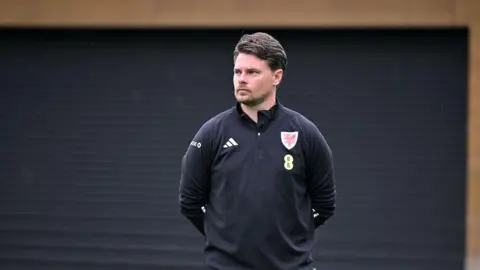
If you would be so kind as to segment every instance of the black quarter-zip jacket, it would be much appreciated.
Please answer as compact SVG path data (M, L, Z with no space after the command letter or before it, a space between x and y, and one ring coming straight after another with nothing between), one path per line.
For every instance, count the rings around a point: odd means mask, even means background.
M228 270L232 269L267 270L296 270L303 266L312 264L311 252L313 247L315 230L334 214L336 198L335 177L331 150L324 137L316 126L308 118L278 103L272 109L259 112L257 124L244 114L239 104L217 115L202 125L191 142L181 162L181 176L179 194L179 202L181 211L205 237L205 262L207 269Z

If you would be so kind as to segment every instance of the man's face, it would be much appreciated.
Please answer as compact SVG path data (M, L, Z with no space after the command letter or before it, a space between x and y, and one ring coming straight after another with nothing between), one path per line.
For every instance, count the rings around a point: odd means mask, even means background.
M242 103L248 106L254 106L260 104L268 97L274 94L275 90L281 79L282 74L282 70L272 71L268 65L267 61L259 58L251 54L240 53L235 61L234 70L234 77L233 77L235 92L235 96L238 102Z

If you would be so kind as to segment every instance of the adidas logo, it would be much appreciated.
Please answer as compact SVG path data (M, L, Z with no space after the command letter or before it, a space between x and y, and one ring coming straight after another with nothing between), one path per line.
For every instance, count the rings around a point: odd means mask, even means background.
M223 146L223 148L227 148L235 146L238 146L238 143L232 138L230 138Z

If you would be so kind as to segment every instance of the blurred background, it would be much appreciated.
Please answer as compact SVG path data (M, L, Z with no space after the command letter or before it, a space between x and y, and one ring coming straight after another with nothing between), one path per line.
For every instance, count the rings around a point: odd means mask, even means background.
M472 0L341 0L296 1L180 0L176 1L134 0L114 1L2 0L0 9L0 269L203 269L203 238L179 212L178 195L180 160L198 128L211 117L235 104L232 85L233 49L241 35L257 31L267 31L282 42L290 61L278 97L284 105L300 112L317 124L332 148L336 164L338 201L336 215L316 233L316 244L313 253L318 269L354 270L401 269L480 270L480 59L480 2Z

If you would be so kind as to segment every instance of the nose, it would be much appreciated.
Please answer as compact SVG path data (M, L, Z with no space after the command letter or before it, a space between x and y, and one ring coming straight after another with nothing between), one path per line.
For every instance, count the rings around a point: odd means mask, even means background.
M237 75L237 80L239 84L246 84L246 78L245 73L242 72Z

